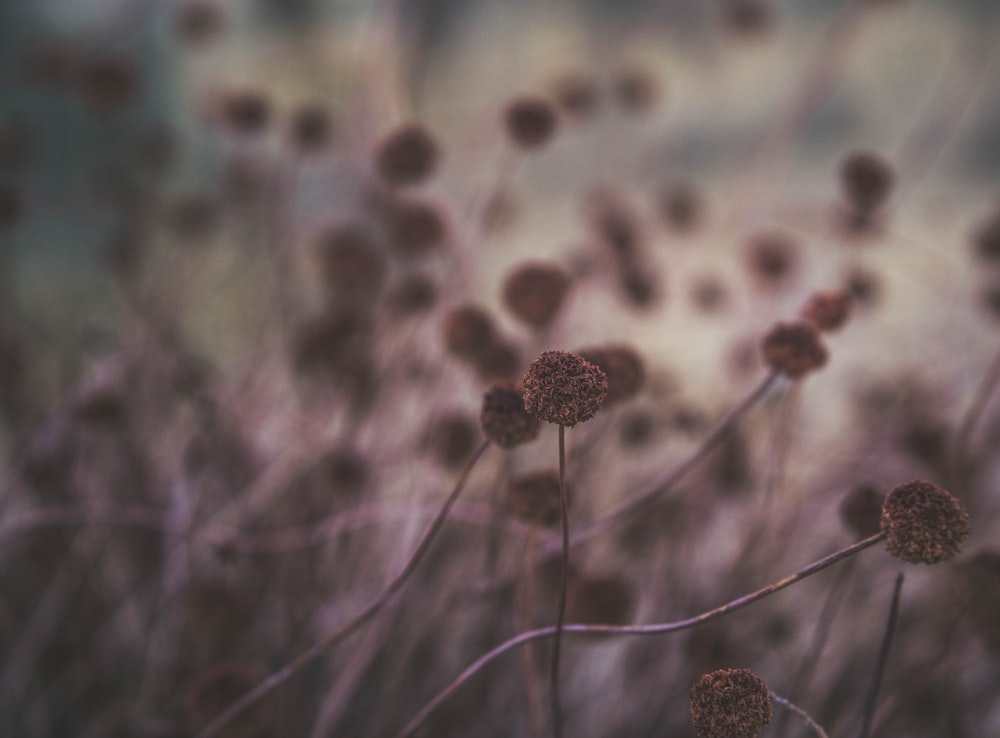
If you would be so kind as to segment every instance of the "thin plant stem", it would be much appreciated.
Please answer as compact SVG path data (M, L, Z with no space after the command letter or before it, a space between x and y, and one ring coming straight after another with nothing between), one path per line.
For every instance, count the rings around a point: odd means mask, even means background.
M789 700L784 698L772 691L768 691L772 700L799 716L805 722L807 726L813 730L819 738L830 738L825 730L804 710Z
M536 575L535 562L537 539L537 523L532 523L522 556L523 577L516 589L518 600L515 612L515 627L519 630L526 630L531 627L532 613L531 607L536 595ZM542 707L541 689L535 652L531 646L522 650L522 665L527 706L527 735L531 738L539 738L542 733Z
M665 623L624 626L571 624L563 626L562 632L595 636L638 635L659 635L687 629L720 618L800 581L882 541L886 535L881 532L835 552L773 583L712 609L686 619ZM406 725L396 738L407 738L423 725L433 712L445 702L465 683L485 667L504 654L520 645L553 636L556 632L555 626L525 632L517 635L484 654L471 664L452 682L440 692Z
M571 544L578 545L598 536L617 523L631 516L653 502L657 497L670 489L680 481L718 446L746 412L762 398L780 376L778 372L770 372L750 393L745 399L732 409L720 420L693 454L674 468L649 482L632 497L598 518L574 534Z
M873 720L880 685L885 669L898 618L898 608L904 576L901 571L896 576L888 619L876 665L874 678L866 699L858 738L868 738Z
M473 468L490 445L490 441L486 440L475 450L461 472L453 490L442 506L440 511L422 537L413 553L400 572L370 603L351 619L330 634L318 641L229 706L197 733L196 738L209 738L217 734L241 714L291 678L322 655L325 651L352 633L376 614L401 587L419 564L445 521L450 510L462 491Z
M562 717L559 696L559 671L562 635L565 617L567 594L567 583L569 564L569 542L566 487L565 482L565 426L559 425L558 434L559 457L560 498L562 545L562 553L558 609L552 651L551 680L551 701L553 732L554 738L562 738Z

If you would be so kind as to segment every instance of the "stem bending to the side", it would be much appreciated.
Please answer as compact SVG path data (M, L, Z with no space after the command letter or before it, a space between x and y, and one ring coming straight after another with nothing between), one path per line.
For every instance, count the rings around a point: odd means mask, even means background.
M597 636L634 635L652 635L669 633L690 628L723 616L742 608L808 577L883 540L886 534L881 532L833 553L776 582L713 609L683 620L658 624L623 626L570 624L563 627L561 632ZM404 728L396 738L407 738L415 733L438 707L446 701L466 682L485 667L507 652L520 645L552 636L557 632L554 626L521 633L499 645L479 658L469 666L450 684L433 698Z

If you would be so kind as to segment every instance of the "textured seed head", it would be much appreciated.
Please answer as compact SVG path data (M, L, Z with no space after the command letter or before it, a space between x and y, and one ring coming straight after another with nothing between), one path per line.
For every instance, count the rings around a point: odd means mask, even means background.
M844 292L838 291L836 292L817 292L810 297L801 309L800 314L803 319L815 325L817 329L823 332L832 332L837 330L845 324L850 314L850 297Z
M563 351L545 351L531 364L522 381L525 409L531 416L550 422L569 427L593 417L604 401L607 394L608 384L607 376L598 367L579 356Z
M436 168L439 160L439 152L438 145L428 131L418 124L408 124L397 129L382 140L375 153L375 165L378 173L385 184L396 187L418 184L431 176Z
M550 140L557 128L557 119L555 111L550 103L543 98L531 96L526 96L514 100L507 107L504 113L504 121L507 132L513 142L525 150L539 148Z
M503 288L503 302L512 314L530 327L540 329L548 327L555 320L570 288L570 278L560 267L551 264L536 262L528 262L517 267L505 277Z
M514 516L528 523L551 527L559 524L561 519L560 484L558 472L554 470L544 470L524 474L512 479L508 488L507 506ZM567 497L571 496L567 488Z
M645 373L642 358L633 348L622 345L591 346L578 350L577 354L598 367L607 375L608 387L605 404L623 401L636 395L643 387L645 380Z
M869 152L857 152L848 156L844 161L841 168L841 180L845 196L852 207L859 212L871 212L880 208L891 191L894 177L891 167L877 155Z
M518 385L511 383L498 383L489 388L483 397L480 421L483 432L486 437L503 448L510 448L535 440L540 429L540 420L527 414L524 408L523 392Z
M845 526L860 539L867 538L879 532L881 528L880 520L884 495L880 490L873 486L865 484L854 487L843 499L839 508L840 517Z
M970 516L960 501L949 492L936 484L919 479L893 488L884 499L881 516L881 526L886 535L886 546L890 553L906 562L932 564L952 558L959 552L961 545L970 532Z
M772 706L768 688L765 682L748 669L720 669L701 676L690 690L690 706L693 725L701 738L754 738L772 719Z
M805 322L779 323L764 337L762 344L762 353L765 363L773 369L781 372L793 379L799 378L810 372L822 368L827 361L828 353L815 327Z

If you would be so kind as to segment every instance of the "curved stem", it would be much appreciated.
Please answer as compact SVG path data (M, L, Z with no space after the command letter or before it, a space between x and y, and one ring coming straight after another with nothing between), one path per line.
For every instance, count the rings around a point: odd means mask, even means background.
M833 553L776 582L713 609L683 620L657 624L624 626L571 624L563 627L561 632L597 636L634 635L654 635L674 632L690 628L721 617L742 608L808 577L883 540L885 534L881 532ZM499 645L476 660L461 673L456 679L437 695L406 725L396 738L408 738L423 724L438 707L446 701L466 682L477 673L505 653L522 644L549 637L556 633L555 626L522 633Z
M567 583L569 564L569 541L567 507L567 498L565 482L565 426L558 425L560 498L562 545L562 558L558 610L552 649L551 686L550 697L551 701L553 732L554 738L562 738L562 717L559 696L559 670L562 635L565 617L567 594Z
M890 608L885 631L877 660L874 678L865 702L859 738L868 738L871 730L879 688L884 673L889 651L898 619L898 610L901 591L904 576L901 572L896 575Z
M379 611L416 568L445 521L452 506L458 498L473 468L491 443L487 439L473 453L460 475L453 490L444 503L440 511L423 536L407 563L396 577L360 612L336 630L311 646L279 670L275 672L220 713L197 734L195 738L209 738L216 735L234 719L318 658L329 648L352 633Z

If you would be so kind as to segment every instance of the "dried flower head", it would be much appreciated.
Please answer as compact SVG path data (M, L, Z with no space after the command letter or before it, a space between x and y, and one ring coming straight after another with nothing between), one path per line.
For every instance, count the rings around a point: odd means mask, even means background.
M690 706L693 725L701 738L755 738L772 719L772 705L767 684L748 669L720 669L701 676L690 690Z
M443 212L439 207L425 200L413 199L402 199L390 205L387 212L388 228L390 244L394 251L404 258L414 258L426 255L444 242L448 230Z
M891 191L894 177L891 167L881 158L870 152L855 152L846 158L841 167L841 181L847 201L855 211L869 213L879 209Z
M879 532L881 528L880 520L883 502L885 495L876 486L865 484L854 487L843 499L839 507L840 518L846 527L860 539L867 538Z
M398 187L418 184L431 176L438 165L439 151L437 143L428 131L420 125L411 123L398 128L381 141L375 152L375 167L382 181L389 186Z
M471 305L463 305L452 309L445 317L443 328L444 343L448 351L462 359L473 360L496 342L497 333L494 321L491 315L481 308Z
M542 420L570 427L594 416L604 401L607 394L608 384L607 376L598 367L579 356L564 351L552 350L543 352L530 366L523 379L525 409L529 414Z
M633 348L622 345L605 345L588 347L578 350L577 354L598 367L607 375L608 387L605 404L623 401L636 395L642 388L645 382L645 373L642 358Z
M535 440L540 429L540 420L532 417L525 412L522 388L512 383L498 383L489 388L484 395L480 417L480 422L484 435L491 441L504 448L510 448Z
M828 358L828 353L817 330L812 324L803 322L778 323L767 333L762 342L762 355L765 363L773 369L781 372L793 379L799 378L824 366Z
M847 293L842 291L833 292L818 292L812 295L803 306L800 312L801 317L816 326L817 329L823 332L832 332L837 330L845 324L850 314L851 301Z
M557 118L553 106L544 98L533 96L523 96L510 102L504 112L504 122L507 133L514 144L526 150L539 148L550 140L557 128Z
M550 527L558 525L561 520L560 481L557 470L542 470L521 475L512 479L508 487L507 505L512 514L525 522ZM571 495L567 487L567 499Z
M503 302L514 316L532 328L541 329L551 326L563 304L570 287L570 279L563 269L552 264L537 262L528 262L518 266L506 276L503 286Z
M970 532L969 515L960 501L949 492L936 484L922 480L916 480L898 486L889 492L884 501L881 516L881 526L886 535L886 546L891 554L909 563L921 563L932 564L952 558L958 553L961 545Z

